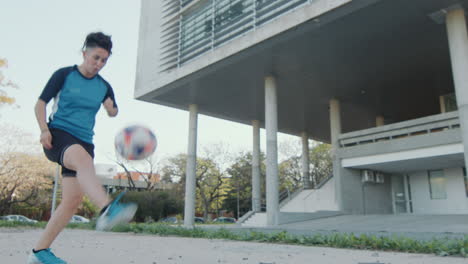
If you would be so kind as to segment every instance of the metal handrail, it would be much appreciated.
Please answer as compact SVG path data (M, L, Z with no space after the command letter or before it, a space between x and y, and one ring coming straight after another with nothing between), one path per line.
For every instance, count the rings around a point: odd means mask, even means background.
M313 189L319 189L323 187L332 177L333 179L333 173L330 174L326 177L322 179L319 183L315 185Z

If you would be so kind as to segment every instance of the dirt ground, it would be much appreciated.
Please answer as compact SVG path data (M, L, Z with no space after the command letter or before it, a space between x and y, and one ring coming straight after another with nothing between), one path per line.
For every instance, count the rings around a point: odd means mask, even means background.
M221 240L199 239L172 237L161 237L150 235L141 235L125 233L107 233L92 231L66 229L58 238L52 246L53 251L60 257L71 264L127 264L131 263L144 264L217 264L222 263L245 264L296 264L305 263L336 264L374 264L378 263L419 264L443 264L468 263L468 259L457 257L440 257L433 255L385 252L361 250L354 250L272 244ZM40 235L41 229L6 229L0 228L0 264L26 264L27 255Z

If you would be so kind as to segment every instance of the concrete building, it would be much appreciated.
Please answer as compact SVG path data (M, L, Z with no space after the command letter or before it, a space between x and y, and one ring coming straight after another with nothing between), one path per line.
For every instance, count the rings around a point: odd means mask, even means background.
M101 183L105 189L107 193L112 193L121 190L133 189L136 190L141 191L150 189L155 190L167 190L173 188L173 184L161 182L159 174L153 174L137 172L133 171L129 172L132 180L130 182L128 179L127 173L117 171L117 165L111 164L107 164L99 163L95 165L96 173Z
M468 0L175 0L155 1L143 0L142 4L135 97L141 100L186 110L190 113L185 216L184 225L193 226L195 190L195 167L197 144L197 115L202 114L251 125L253 129L253 144L253 172L252 211L247 216L262 219L256 224L272 226L309 217L318 217L331 214L468 214L468 193L464 154L468 149L468 43L465 10ZM304 190L280 208L278 189L278 170L277 135L278 131L302 137L304 154L308 152L308 139L331 143L334 163L333 176L320 190ZM259 128L265 128L267 145L266 214L260 213L259 159ZM308 179L308 158L303 155L304 178Z

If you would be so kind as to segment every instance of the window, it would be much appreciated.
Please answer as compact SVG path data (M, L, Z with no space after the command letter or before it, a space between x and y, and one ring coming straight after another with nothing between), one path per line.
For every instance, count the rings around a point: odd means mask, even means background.
M434 170L428 172L429 182L430 191L430 195L431 199L435 200L436 199L447 199L446 184L446 179L443 170Z
M458 109L457 106L456 97L454 93L449 94L445 95L444 94L444 98L445 108L446 112L456 111Z

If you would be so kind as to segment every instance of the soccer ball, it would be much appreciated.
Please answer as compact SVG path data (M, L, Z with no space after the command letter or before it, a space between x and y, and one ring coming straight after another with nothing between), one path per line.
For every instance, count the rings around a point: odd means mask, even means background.
M124 128L117 134L114 141L116 152L123 158L127 160L141 160L146 158L153 154L155 150L157 145L157 141L155 136L153 132L149 129L145 127L138 125L133 125Z

